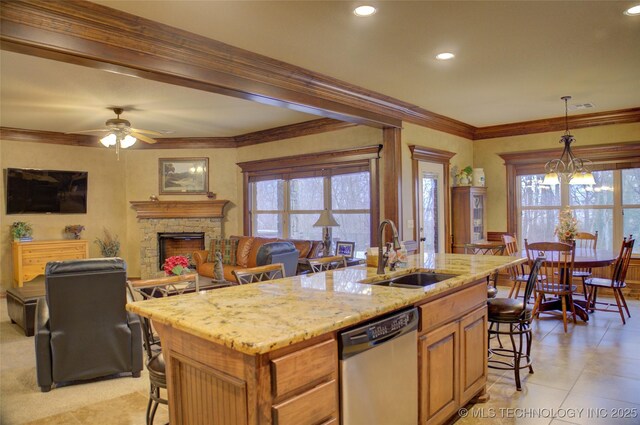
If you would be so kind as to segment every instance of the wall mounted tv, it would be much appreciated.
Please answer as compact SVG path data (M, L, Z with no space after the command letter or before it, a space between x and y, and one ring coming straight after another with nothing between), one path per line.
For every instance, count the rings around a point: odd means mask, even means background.
M7 214L36 214L40 213L49 214L85 214L87 210L87 199L88 173L84 171L67 171L7 168L6 173L6 202Z

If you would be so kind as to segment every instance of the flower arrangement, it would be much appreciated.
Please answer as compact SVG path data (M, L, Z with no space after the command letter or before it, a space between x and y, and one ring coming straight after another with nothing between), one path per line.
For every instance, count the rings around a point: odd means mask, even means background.
M19 222L14 222L11 226L11 233L14 239L29 238L31 237L33 230L31 224L27 222L17 221Z
M80 235L83 230L86 228L82 225L66 225L64 229L64 233L72 235L73 239L80 239Z
M163 269L168 276L173 275L180 275L189 270L188 268L189 264L188 258L184 256L179 255L175 256L168 257L165 261L163 265Z
M571 208L567 207L561 211L559 217L559 223L556 225L554 235L556 235L560 241L566 242L575 239L575 237L578 232L578 220L574 217Z
M99 245L103 257L115 257L119 256L120 248L120 243L117 235L112 235L110 231L105 228L104 231L104 239L96 238L95 243Z
M459 170L455 175L460 185L469 185L471 182L471 178L473 171L472 167L471 166L467 166L464 168Z

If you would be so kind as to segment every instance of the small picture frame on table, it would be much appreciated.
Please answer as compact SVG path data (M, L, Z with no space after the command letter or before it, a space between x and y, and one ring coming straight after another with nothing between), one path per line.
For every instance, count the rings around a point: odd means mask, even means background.
M208 191L208 158L159 158L159 193L164 195L169 194L202 194L207 195Z
M355 242L338 241L337 243L336 241L336 255L341 255L347 258L353 258L355 251Z

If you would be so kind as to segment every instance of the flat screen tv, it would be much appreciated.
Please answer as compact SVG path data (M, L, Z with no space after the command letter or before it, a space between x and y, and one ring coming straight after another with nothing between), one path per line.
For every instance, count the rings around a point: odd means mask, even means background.
M49 214L85 214L87 210L87 199L88 173L84 171L67 171L7 168L6 173L6 202L7 214L36 214L40 213Z

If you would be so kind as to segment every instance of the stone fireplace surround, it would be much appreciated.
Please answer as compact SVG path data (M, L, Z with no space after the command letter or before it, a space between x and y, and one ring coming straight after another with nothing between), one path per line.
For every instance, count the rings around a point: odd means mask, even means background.
M136 210L139 228L142 236L140 247L140 255L141 263L140 268L141 278L146 279L164 276L163 272L158 270L159 253L158 240L158 233L173 233L204 232L205 238L205 249L210 246L211 238L218 238L222 236L222 222L224 218L224 206L230 201L222 200L214 200L212 201L131 201L132 207Z

